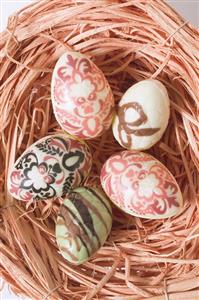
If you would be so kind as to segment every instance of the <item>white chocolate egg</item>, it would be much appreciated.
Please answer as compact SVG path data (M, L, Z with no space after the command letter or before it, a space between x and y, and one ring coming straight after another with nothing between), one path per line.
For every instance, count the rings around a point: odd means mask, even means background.
M60 57L55 66L53 73L51 85L51 94L53 107L55 116L62 129L72 135L77 136L83 139L90 139L99 136L111 126L114 110L114 102L113 95L107 80L100 69L88 58L84 55L77 52L68 51Z
M43 200L66 195L70 192L72 188L76 187L83 183L88 175L92 165L92 158L87 145L83 144L76 140L70 138L66 135L60 134L48 136L41 139L26 149L24 153L20 156L9 173L8 180L8 190L13 197L19 200L25 201L34 200Z
M113 126L112 128L114 136L121 146L130 150L144 150L149 148L159 141L167 127L170 113L170 103L167 91L164 85L159 80L149 79L138 82L127 90L120 101L118 107L118 111L114 119Z
M104 190L113 203L127 213L139 217L151 219L161 219L171 217L180 212L183 202L181 191L174 177L163 164L152 156L143 152L133 151L123 151L110 157L105 163L101 171L101 183Z

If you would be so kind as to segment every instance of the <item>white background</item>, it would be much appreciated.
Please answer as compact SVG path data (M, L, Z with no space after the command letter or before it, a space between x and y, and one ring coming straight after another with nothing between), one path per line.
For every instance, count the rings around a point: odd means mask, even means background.
M199 25L199 0L193 0L195 1L187 0L169 0L171 1L166 1L171 5L187 20L191 22L194 25L198 27ZM10 15L18 9L22 7L31 2L32 1L26 0L21 1L15 0L0 0L0 31L1 31L6 27L7 21L8 16ZM3 290L0 295L0 299L3 300L13 300L26 299L13 295L9 290L6 284ZM37 299L40 300L42 299Z

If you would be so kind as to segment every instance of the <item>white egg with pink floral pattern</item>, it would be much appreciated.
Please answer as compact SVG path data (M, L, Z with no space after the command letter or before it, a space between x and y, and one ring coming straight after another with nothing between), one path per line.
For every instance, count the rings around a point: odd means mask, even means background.
M101 182L103 189L116 206L117 206L127 213L139 217L151 219L159 219L171 217L179 213L182 207L183 201L180 189L174 177L162 163L152 156L142 152L124 151L111 156L105 163L101 171Z
M101 70L86 56L80 53L72 51L68 51L60 57L55 66L53 73L51 85L51 95L54 112L57 122L60 124L61 128L70 134L85 139L90 139L102 135L103 132L109 128L112 122L114 110L114 101L112 92L107 80Z

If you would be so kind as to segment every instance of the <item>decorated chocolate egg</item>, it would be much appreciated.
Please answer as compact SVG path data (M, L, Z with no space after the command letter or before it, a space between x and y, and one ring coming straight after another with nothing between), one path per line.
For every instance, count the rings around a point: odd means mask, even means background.
M143 152L129 151L124 151L110 157L104 165L101 171L101 183L104 190L111 200L120 208L129 214L139 217L151 219L156 219L167 218L176 215L181 209L183 201L181 192L175 178L163 164L152 156Z
M62 129L71 134L79 137L83 139L88 139L96 137L100 135L111 126L113 115L114 100L112 92L106 79L102 72L91 60L81 53L69 51L60 57L54 68L51 85L51 90L52 102L55 116Z
M113 132L114 136L121 146L130 150L143 150L151 147L160 140L167 126L170 113L170 103L167 91L163 84L157 80L150 79L141 81L129 88L125 93L119 103L116 117L114 118L113 127Z
M47 199L66 195L72 188L81 184L87 176L91 168L92 162L92 158L88 148L85 144L83 144L76 140L68 138L66 135L60 134L46 137L39 140L28 148L26 150L15 163L8 177L8 189L11 195L16 199L25 201L34 200Z
M78 265L88 260L92 254L94 254L105 242L110 232L112 224L112 210L107 196L100 190L96 188L83 187L79 187L69 194L69 195L64 201L63 205L61 206L56 225L56 239L61 253L65 259L74 264Z

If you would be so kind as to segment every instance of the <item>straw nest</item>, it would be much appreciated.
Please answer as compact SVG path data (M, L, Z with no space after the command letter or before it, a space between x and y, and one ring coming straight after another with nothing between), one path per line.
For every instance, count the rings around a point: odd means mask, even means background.
M199 65L198 56L198 32L165 3L160 0L133 0L129 1L87 0L41 0L32 4L10 17L6 30L1 34L0 45L1 70L0 75L0 198L1 202L0 217L0 264L2 277L8 282L15 293L28 295L32 299L75 299L140 300L146 298L152 300L160 300L199 299L199 212L198 185L199 181L198 118ZM168 128L161 141L150 150L153 155L164 163L175 176L181 188L184 198L184 208L180 215L163 221L134 218L125 214L114 208L114 222L112 231L107 242L90 261L76 267L69 265L58 252L54 234L56 217L60 204L58 200L24 204L11 198L7 192L6 183L8 171L16 159L30 144L48 134L60 130L53 114L50 96L50 87L52 71L56 61L65 50L71 48L89 56L105 74L111 86L117 103L126 89L134 83L145 78L156 78L162 81L167 87L171 101L171 116ZM93 153L94 165L88 184L97 184L99 180L99 172L103 162L113 153L121 149L114 140L110 130L100 138L89 142Z

